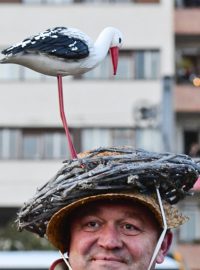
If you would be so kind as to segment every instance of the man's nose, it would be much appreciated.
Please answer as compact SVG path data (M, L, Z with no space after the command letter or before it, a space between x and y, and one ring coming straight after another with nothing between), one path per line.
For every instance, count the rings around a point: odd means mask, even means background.
M121 248L123 246L123 242L122 242L120 234L117 229L114 225L105 225L98 239L98 244L102 247L106 249L112 249Z

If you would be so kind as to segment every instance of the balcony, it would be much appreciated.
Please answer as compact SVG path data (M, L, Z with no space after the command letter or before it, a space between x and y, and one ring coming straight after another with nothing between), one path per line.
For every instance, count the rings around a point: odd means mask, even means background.
M175 110L176 112L185 113L183 112L190 113L199 113L200 111L200 89L195 87L191 85L177 85L175 88L174 96L174 100L175 104L174 103Z
M197 86L197 78L199 78L200 72L200 53L198 49L191 46L192 47L186 47L181 49L177 47L176 56L176 82L179 84L184 84L182 85L188 84L192 85L193 84Z
M197 7L190 8L186 9L184 8L176 9L175 12L175 23L174 21L175 33L177 35L199 35L200 33L200 26L199 28L200 22L200 5Z
M175 7L178 8L196 8L200 7L200 0L175 0Z

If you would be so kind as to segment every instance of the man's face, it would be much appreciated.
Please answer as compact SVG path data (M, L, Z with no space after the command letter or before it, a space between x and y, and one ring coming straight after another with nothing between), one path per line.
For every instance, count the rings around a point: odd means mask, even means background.
M72 217L70 227L71 229L69 251L69 260L73 270L147 270L160 233L156 222L150 211L140 204L136 204L118 201L112 202L98 201L100 202L91 203L84 207L78 210L76 216ZM160 264L164 258L165 251L161 248L156 260Z

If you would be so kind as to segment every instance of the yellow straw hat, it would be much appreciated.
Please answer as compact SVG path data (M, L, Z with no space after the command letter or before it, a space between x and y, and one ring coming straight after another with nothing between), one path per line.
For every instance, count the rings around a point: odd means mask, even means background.
M157 200L154 196L150 196L142 194L136 191L131 193L130 192L110 193L101 194L87 197L78 200L64 207L54 214L50 220L48 224L46 233L49 241L57 248L63 253L67 251L68 241L68 236L69 232L67 231L69 228L68 224L70 215L80 207L87 207L88 203L101 200L130 200L133 202L140 203L148 208L154 215L161 228L163 225L162 217L159 205ZM163 205L166 217L168 228L175 228L181 225L186 222L188 218L180 213L177 208L172 206L168 202L163 202Z

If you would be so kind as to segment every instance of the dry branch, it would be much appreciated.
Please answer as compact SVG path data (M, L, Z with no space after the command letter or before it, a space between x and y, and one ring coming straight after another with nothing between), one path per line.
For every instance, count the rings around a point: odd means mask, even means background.
M197 179L200 171L199 164L186 155L177 155L169 153L159 153L149 152L142 150L134 150L131 148L100 148L90 152L85 157L64 162L64 165L53 178L44 185L38 189L33 198L24 205L18 214L18 226L20 230L25 229L43 236L45 235L47 224L52 215L64 206L80 198L90 195L95 195L101 193L106 193L116 191L123 191L127 190L138 189L143 193L151 193L155 192L155 187L158 186L163 200L165 200L172 204L176 203L187 195Z

